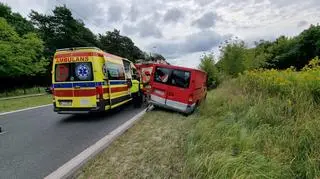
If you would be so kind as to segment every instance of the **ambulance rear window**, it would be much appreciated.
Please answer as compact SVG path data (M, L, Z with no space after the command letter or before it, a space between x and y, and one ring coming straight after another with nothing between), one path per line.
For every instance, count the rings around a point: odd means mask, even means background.
M86 62L82 63L70 63L56 64L55 67L55 81L58 82L78 81L91 81L93 80L93 76L92 65L90 62Z

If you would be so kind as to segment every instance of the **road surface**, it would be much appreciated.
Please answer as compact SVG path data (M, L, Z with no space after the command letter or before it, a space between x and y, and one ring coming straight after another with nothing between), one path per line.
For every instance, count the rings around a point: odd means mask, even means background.
M0 135L0 178L6 179L13 178L33 178L31 179L43 178L87 148L138 113L143 109L136 109L131 106L126 106L103 115L84 115L80 116L68 115L59 115L53 112L52 106L48 106L31 110L4 115L0 117L0 125L6 133Z

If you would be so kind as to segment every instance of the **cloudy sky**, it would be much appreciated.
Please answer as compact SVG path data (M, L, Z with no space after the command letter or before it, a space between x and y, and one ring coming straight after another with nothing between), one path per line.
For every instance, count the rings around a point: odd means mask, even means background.
M311 24L316 24L320 22L320 0L120 0L116 1L106 0L0 0L12 7L13 11L18 12L27 17L31 9L35 10L42 13L50 14L54 6L66 4L69 9L70 7L76 19L82 19L91 30L96 33L103 33L107 30L120 29L121 34L129 36L142 50L152 52L161 53L173 64L191 67L195 67L199 64L199 56L205 52L216 52L220 43L229 38L236 36L244 40L249 44L260 39L271 40L280 35L295 36Z

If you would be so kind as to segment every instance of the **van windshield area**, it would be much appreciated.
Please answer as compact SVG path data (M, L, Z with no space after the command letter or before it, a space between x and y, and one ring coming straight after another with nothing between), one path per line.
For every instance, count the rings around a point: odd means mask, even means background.
M173 69L158 67L155 72L154 81L165 84L175 86L182 88L188 88L190 83L190 72L181 70Z
M83 63L70 63L56 64L55 67L55 81L58 82L80 81L92 81L93 79L93 75L92 66L91 62L87 62Z

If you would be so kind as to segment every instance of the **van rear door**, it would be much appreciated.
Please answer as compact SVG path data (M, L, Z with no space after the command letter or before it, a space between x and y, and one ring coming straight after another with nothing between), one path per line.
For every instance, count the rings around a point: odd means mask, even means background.
M182 111L186 111L189 103L192 103L192 94L190 86L191 86L190 81L191 77L191 73L192 72L183 70L173 69L170 78L170 82L169 80L170 85L168 87L167 92L166 105L172 108L178 109L178 110Z
M171 74L172 70L168 68L160 67L156 67L154 73L153 81L152 85L151 100L156 102L157 103L161 104L159 105L166 105L167 93L169 86L168 87L169 78Z

